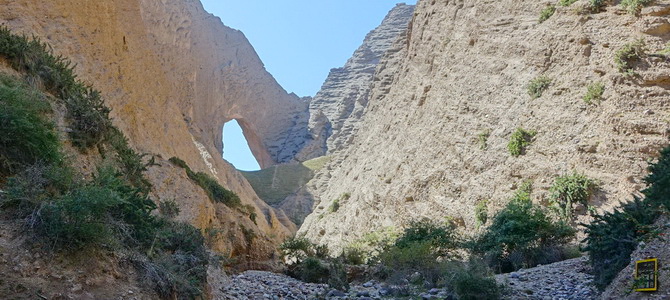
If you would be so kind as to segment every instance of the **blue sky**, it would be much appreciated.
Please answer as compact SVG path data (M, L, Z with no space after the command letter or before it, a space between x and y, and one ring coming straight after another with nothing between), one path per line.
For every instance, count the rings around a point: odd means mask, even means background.
M287 1L265 0L201 0L206 10L219 17L225 25L240 30L244 33L258 53L266 68L288 92L293 92L300 96L314 96L321 86L331 68L341 67L359 46L368 32L378 26L390 9L400 2L415 4L416 0L407 1L391 0L293 0ZM239 169L249 165L250 153L245 141L233 140L225 144L225 138L240 135L226 132L235 128L226 124L224 132L224 157ZM245 145L247 154L228 148Z

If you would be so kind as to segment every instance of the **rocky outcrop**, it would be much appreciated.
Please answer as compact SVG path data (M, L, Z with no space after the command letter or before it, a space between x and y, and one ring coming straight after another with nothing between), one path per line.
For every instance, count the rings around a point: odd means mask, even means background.
M175 199L181 206L182 218L204 229L225 229L217 238L215 249L224 254L261 261L271 258L276 244L295 229L294 225L282 214L260 200L245 179L229 164L222 159L222 126L229 120L238 119L256 159L265 167L291 159L301 146L297 137L307 135L308 102L284 91L266 70L254 50L241 32L224 26L219 19L207 13L198 0L174 1L142 0L97 1L74 1L0 0L0 21L16 32L37 36L52 46L55 53L72 59L80 78L102 91L107 105L111 107L114 123L123 130L138 151L156 155L158 166L152 166L146 174L154 186L153 199ZM188 179L183 170L168 163L167 159L174 156L180 157L195 171L207 172L218 179L221 184L239 194L244 204L253 206L259 216L254 222L245 214L210 201L201 189Z
M414 6L402 3L396 5L387 15L380 25L368 34L361 45L343 67L332 69L321 89L312 100L309 108L311 116L309 126L311 137L310 143L296 158L301 161L332 153L342 149L348 145L358 123L368 102L368 98L375 70L381 58L397 39L402 34L406 32L408 24L413 14Z
M627 76L619 72L614 63L615 52L625 44L643 38L651 54L664 48L669 32L658 25L667 22L668 11L661 6L645 8L640 16L629 15L619 6L609 5L602 11L592 14L582 8L588 1L578 1L568 7L558 7L552 17L541 23L537 19L546 2L509 0L499 1L469 1L419 0L407 38L395 44L378 66L365 114L349 147L338 153L309 186L313 186L318 208L307 218L299 231L314 241L338 249L369 232L392 226L401 227L410 220L423 217L441 220L452 218L468 233L475 233L474 205L481 200L488 200L490 216L504 205L522 181L530 180L534 186L533 201L544 203L548 198L548 189L556 176L577 171L598 181L600 188L589 204L601 211L609 209L642 187L647 161L668 143L670 93L663 74L670 72L667 56L645 56L635 66L636 76ZM514 157L507 150L510 134L519 127L538 132L524 156ZM528 82L542 74L551 78L551 84L541 97L533 100L527 93ZM589 105L582 100L588 84L603 82L605 89L602 101ZM340 201L337 212L328 212L328 206L346 192L349 200ZM578 221L588 222L588 216L580 215Z

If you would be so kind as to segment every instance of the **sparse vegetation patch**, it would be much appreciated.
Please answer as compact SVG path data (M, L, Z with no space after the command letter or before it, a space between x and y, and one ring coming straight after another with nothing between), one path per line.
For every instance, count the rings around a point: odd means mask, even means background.
M588 104L593 104L601 100L605 89L605 85L599 82L594 82L596 83L589 84L587 87L587 93L583 96L583 101Z
M642 8L643 7L648 5L652 3L654 1L652 0L622 0L620 3L621 6L625 8L628 12L632 14L636 14L639 13Z
M646 48L644 40L640 38L640 40L630 43L626 44L615 53L615 63L619 72L631 76L635 74L634 70L634 66L646 53Z
M510 140L507 146L509 153L513 156L519 156L525 153L525 148L531 144L534 136L536 135L536 131L530 130L532 131L527 131L521 128L517 128L515 132L511 135Z
M555 13L556 7L553 5L549 5L551 6L548 6L541 11L539 19L539 23L541 23L549 19Z
M543 93L551 84L552 80L548 77L544 75L542 75L530 81L530 82L527 87L527 91L533 100L534 99L541 97Z

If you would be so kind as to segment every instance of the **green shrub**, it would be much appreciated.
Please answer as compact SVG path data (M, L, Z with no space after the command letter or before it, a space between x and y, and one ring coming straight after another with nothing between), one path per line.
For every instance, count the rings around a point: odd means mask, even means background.
M561 246L574 236L575 231L565 223L552 221L542 208L533 204L530 200L530 186L525 184L514 196L504 209L497 213L493 219L491 224L483 234L471 241L469 246L473 253L483 256L493 268L500 272L512 271L524 267L532 267L540 263L544 264L563 259Z
M587 207L589 199L597 185L595 181L581 174L573 173L574 174L560 176L556 178L549 190L550 192L550 200L557 209L562 218L568 222L572 220L573 216L573 205L577 204L581 204Z
M652 3L654 1L652 0L622 0L620 3L621 6L625 8L628 12L632 14L636 14L639 13L642 8L643 7L648 5Z
M475 218L477 227L484 225L485 225L488 219L488 210L487 206L488 204L488 200L482 200L477 203L475 207Z
M488 145L487 144L488 139L490 136L490 130L487 129L478 134L477 138L480 146L480 149L483 150L487 149Z
M459 266L450 271L451 277L449 281L449 285L459 300L496 300L501 298L500 290L496 281L493 277L488 274L488 270L472 261L468 267Z
M536 99L542 96L543 92L547 89L548 89L552 82L552 79L544 75L542 75L530 81L528 85L527 86L527 91L529 95L530 95L532 99Z
M144 177L143 172L147 170L147 166L143 163L142 158L146 155L141 155L136 152L129 146L128 141L121 131L114 127L109 129L106 140L112 147L115 151L116 155L116 160L121 168L123 176L134 186L145 192L149 192L151 189L151 183Z
M344 262L348 264L355 265L361 265L365 263L367 258L366 257L366 253L361 248L348 246L350 247L345 247L341 256Z
M530 130L532 131L527 131L521 128L517 128L515 132L511 135L510 140L507 146L508 150L511 155L516 157L525 154L525 148L531 144L535 135L536 135L536 131Z
M629 76L636 74L633 69L635 64L646 54L646 48L644 40L640 38L640 40L630 43L626 44L615 53L615 63L619 72L623 73Z
M460 246L460 242L455 231L455 227L449 224L438 224L428 219L423 219L419 221L412 221L395 242L395 247L400 248L406 248L411 247L415 244L420 243L426 243L431 246L433 252L438 256L447 256L452 255L454 250Z
M541 23L549 19L555 13L556 7L553 5L549 5L551 6L548 6L541 11L539 19L539 23Z
M394 284L399 284L416 272L420 273L423 277L421 282L415 282L418 284L423 283L423 280L427 281L434 285L441 285L445 274L449 268L448 264L442 261L438 261L439 255L434 251L434 247L430 241L422 241L408 244L403 247L394 246L387 249L381 253L378 259L385 270L382 275L383 279Z
M159 202L158 208L160 213L160 214L164 216L169 219L173 219L179 215L180 211L179 205L173 200L167 200Z
M599 82L595 83L589 84L587 88L587 92L584 96L583 99L587 104L591 104L601 100L605 89L605 85Z
M558 5L562 6L566 7L564 6L569 6L576 2L578 0L560 0L558 3Z
M381 230L368 233L361 238L356 240L346 247L346 249L351 249L356 252L356 256L361 255L364 263L369 263L379 256L380 253L394 245L400 234L394 227L386 227Z
M306 282L315 283L326 283L329 277L329 269L318 259L314 257L308 257L299 264L297 274L299 279Z
M114 221L111 215L111 211L115 206L120 205L121 201L111 190L95 186L86 186L74 191L55 202L44 203L32 218L31 225L38 235L46 241L48 248L76 250L91 246L109 246L115 242L114 236L116 233L110 225Z
M315 247L316 245L310 242L307 238L298 236L287 239L278 247L284 260L300 262L310 256L315 256L316 254Z
M339 201L341 199L337 198L339 199L335 199L330 206L329 209L330 212L336 212L338 211L340 206Z
M340 259L336 259L331 262L329 271L329 275L327 283L330 288L345 291L349 290L349 283L347 277L347 270L345 265Z
M661 153L658 162L653 164L649 168L649 174L645 179L648 187L641 192L645 195L644 201L635 196L633 201L623 204L612 212L606 212L601 215L594 216L594 220L586 226L587 237L584 241L586 245L585 250L589 252L590 260L595 277L593 282L603 290L630 261L630 256L640 241L653 236L654 229L653 224L662 213L666 213L670 205L670 198L666 195L670 195L670 148L665 148Z
M215 179L204 173L200 172L194 173L184 161L176 157L173 157L168 160L175 165L184 168L188 177L201 187L207 194L210 199L214 202L222 203L229 207L242 210L242 204L238 195L220 185Z
M34 164L40 161L48 164L57 162L61 156L59 150L59 141L53 125L45 116L51 109L44 95L8 76L0 75L0 123L0 175L11 175L30 165Z

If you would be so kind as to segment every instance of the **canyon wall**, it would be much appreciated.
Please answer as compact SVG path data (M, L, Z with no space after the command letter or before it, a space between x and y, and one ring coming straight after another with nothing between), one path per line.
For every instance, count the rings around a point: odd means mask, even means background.
M401 3L395 6L387 15L379 26L367 34L362 44L342 68L332 68L321 89L311 101L309 107L310 115L309 128L311 135L307 145L296 158L301 161L329 154L344 148L349 142L368 102L369 93L376 67L379 63L381 58L406 29L414 11L414 6Z
M229 120L238 119L253 152L263 168L291 159L302 145L293 143L307 134L308 101L283 90L266 70L254 50L241 32L224 26L219 19L207 13L198 0L173 1L143 0L95 1L74 1L0 0L0 21L15 32L38 37L52 46L55 53L72 59L80 78L102 91L107 105L111 107L114 123L129 137L131 145L140 152L155 155L158 165L149 167L147 175L154 186L152 197L157 200L174 199L181 207L180 219L190 222L202 229L217 229L215 250L251 261L264 261L272 258L275 245L293 232L295 227L284 214L270 207L260 200L245 179L228 163L222 159L222 126ZM217 178L222 185L240 195L243 203L254 207L259 217L254 221L241 212L210 201L202 190L186 177L184 170L166 162L173 155L182 159L195 171L205 172ZM249 230L255 234L255 239L249 240Z
M558 6L554 15L544 22L538 22L541 10L554 1L419 0L407 32L384 57L376 70L368 104L351 140L307 186L315 197L316 208L298 231L314 241L338 250L367 233L390 227L401 227L411 220L425 217L442 221L452 221L469 234L477 232L473 210L477 202L488 200L488 215L492 215L504 205L522 182L529 181L534 185L532 200L547 205L548 191L556 176L578 172L598 181L600 187L588 204L598 211L608 210L642 188L648 162L668 143L670 104L670 62L666 55L652 55L663 49L670 38L669 6L661 3L644 8L639 15L631 15L619 6L609 5L594 14L585 7L589 1L579 1L567 7ZM634 66L636 74L630 77L618 71L614 61L615 53L626 44L644 39L648 52ZM524 155L512 156L506 148L512 134L518 127L538 131ZM541 97L533 100L526 90L530 81L542 75L551 78L551 84ZM583 99L588 85L599 82L605 86L603 100L588 104ZM332 211L327 208L339 198L339 209ZM588 221L587 213L581 213L576 221Z

